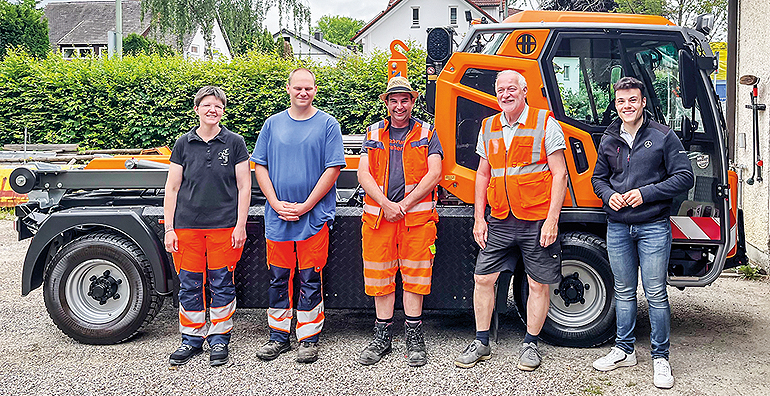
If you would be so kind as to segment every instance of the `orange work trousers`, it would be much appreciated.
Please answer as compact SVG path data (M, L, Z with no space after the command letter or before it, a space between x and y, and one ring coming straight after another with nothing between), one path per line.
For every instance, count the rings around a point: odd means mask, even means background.
M271 275L270 286L268 290L268 322L270 329L270 340L288 343L294 305L292 299L294 287L295 267L299 278L300 292L296 307L297 311L297 320L296 335L299 341L317 342L325 320L323 300L322 279L322 271L328 259L329 227L325 224L316 234L303 241L266 241L267 261Z
M183 343L200 348L205 338L211 346L220 343L228 344L233 326L232 316L236 308L234 277L234 269L242 254L242 248L234 249L231 244L232 227L221 229L175 229L179 241L178 252L173 253L173 259L180 283L179 298L179 310L180 330L183 336ZM207 304L205 288L208 283L211 302L209 309L210 325L206 321Z
M378 229L373 229L364 223L362 227L362 242L365 294L372 296L383 296L395 292L395 282L396 274L400 269L403 283L403 290L417 294L426 295L430 294L433 261L435 253L436 224L432 221L420 226L406 227L404 219L391 223L383 219Z

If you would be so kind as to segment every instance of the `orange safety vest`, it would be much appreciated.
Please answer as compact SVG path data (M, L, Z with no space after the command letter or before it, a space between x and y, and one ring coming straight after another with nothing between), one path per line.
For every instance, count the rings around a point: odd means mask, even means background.
M503 136L501 119L503 112L482 120L482 137L487 157L491 167L491 178L486 192L492 216L498 219L506 219L511 211L517 219L532 221L541 220L547 217L551 199L552 175L548 166L545 145L545 124L551 112L530 107L525 124L519 126L511 142L510 149L506 149Z
M428 150L429 142L435 132L432 125L413 118L409 122L414 125L406 135L402 156L405 185L405 196L411 193L422 179L428 172ZM369 170L380 190L387 195L388 188L390 151L389 146L389 120L385 119L368 127L364 146L367 151ZM437 222L436 201L437 189L434 190L409 209L404 217L406 226L416 226L423 225L431 221ZM377 229L383 216L382 208L367 194L364 198L364 212L362 216L363 222L373 228Z

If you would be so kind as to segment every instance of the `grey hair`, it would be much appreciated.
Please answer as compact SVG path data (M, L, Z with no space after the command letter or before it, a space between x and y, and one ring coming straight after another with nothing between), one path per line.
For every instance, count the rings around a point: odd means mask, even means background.
M522 89L527 88L527 83L525 77L519 72L514 70L508 69L498 72L495 81L495 87L496 89L499 78L505 74L511 74L511 73L517 76L519 87Z
M196 94L194 100L194 105L197 107L204 98L208 96L213 96L221 101L223 106L227 106L227 99L224 91L220 87L214 86L205 86L200 88Z

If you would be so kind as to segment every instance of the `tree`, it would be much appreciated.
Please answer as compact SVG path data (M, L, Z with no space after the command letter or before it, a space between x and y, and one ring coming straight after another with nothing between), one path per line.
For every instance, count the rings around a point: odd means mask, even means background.
M252 48L254 42L258 35L262 34L264 18L268 10L275 7L279 12L279 22L281 26L291 17L298 32L300 24L309 26L310 18L310 11L304 0L188 0L184 1L170 0L142 0L142 7L143 17L147 12L151 15L153 27L163 32L168 32L177 36L180 46L184 37L195 32L200 27L206 42L205 52L209 58L213 57L212 49L213 39L212 31L215 19L219 21L220 25L230 40L233 47L240 52Z
M623 13L657 15L663 16L678 25L693 27L698 15L708 13L713 14L715 18L714 27L708 37L711 41L723 41L726 34L727 20L727 6L728 0L508 0L509 6L548 10L609 12L610 11Z
M318 20L317 24L314 28L314 30L320 30L323 34L324 39L332 43L345 46L352 45L350 39L364 26L365 22L362 20L353 19L346 16L340 16L324 15Z
M142 54L157 54L161 56L173 56L174 52L170 46L163 44L135 33L132 33L123 39L123 53L126 54L136 56Z
M542 0L540 3L540 8L544 10L576 11L597 12L607 12L611 11L617 7L617 3L613 0Z
M13 4L6 0L0 0L0 59L4 58L7 50L13 47L19 47L38 58L43 58L51 50L48 38L48 23L42 11L35 8L36 4L35 0L23 0L17 4Z
M637 14L658 15L665 16L668 8L666 0L616 0L618 5L615 11L620 13L633 14Z
M713 14L715 19L712 31L709 35L710 41L723 41L726 34L727 22L727 0L668 0L668 5L665 16L670 20L680 26L694 26L697 16L705 13L709 13Z

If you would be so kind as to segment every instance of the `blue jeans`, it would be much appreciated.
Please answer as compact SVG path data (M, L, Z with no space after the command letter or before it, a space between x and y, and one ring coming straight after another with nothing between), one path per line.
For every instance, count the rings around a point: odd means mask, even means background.
M616 303L616 315L617 325L616 346L630 354L634 349L637 308L636 294L638 281L638 272L637 267L641 269L642 284L648 304L651 329L651 354L653 359L662 357L668 359L670 342L670 308L666 289L667 271L671 248L672 235L669 218L650 223L633 225L609 222L607 232L607 246L610 263L614 278L614 288Z

